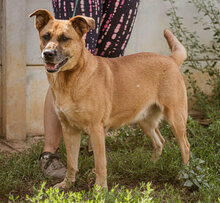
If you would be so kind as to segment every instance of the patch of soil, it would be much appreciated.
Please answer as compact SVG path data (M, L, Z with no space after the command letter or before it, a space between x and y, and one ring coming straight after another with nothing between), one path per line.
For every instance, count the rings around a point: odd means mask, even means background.
M211 121L211 119L205 117L205 113L200 111L192 110L190 110L189 113L190 116L195 120L201 124L202 126L207 127L210 125Z
M17 152L21 152L31 147L31 145L40 141L44 140L44 136L42 135L38 135L40 136L27 136L27 139L22 141L20 140L7 140L3 138L0 138L0 152L5 154L10 155L13 153Z

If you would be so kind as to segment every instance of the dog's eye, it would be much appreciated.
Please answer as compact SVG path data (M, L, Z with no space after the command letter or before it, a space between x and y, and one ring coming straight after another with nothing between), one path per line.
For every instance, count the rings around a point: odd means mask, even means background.
M60 43L61 42L65 42L71 39L63 35L62 34L59 38Z
M42 36L42 37L45 41L49 41L51 37L50 34L51 33L48 33Z

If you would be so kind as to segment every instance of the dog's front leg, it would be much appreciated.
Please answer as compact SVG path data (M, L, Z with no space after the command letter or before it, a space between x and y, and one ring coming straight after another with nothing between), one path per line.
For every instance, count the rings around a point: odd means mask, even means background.
M72 129L70 126L66 126L62 125L62 128L65 145L66 149L67 157L67 170L65 179L60 183L57 184L53 187L57 188L61 188L66 189L71 187L75 181L75 176L78 170L78 158L80 146L80 131L76 129Z
M105 142L105 138L104 127L100 124L101 125L96 125L91 127L89 131L90 131L89 133L92 147L94 154L95 166L96 180L95 184L104 187L102 188L107 188L107 178L106 159Z

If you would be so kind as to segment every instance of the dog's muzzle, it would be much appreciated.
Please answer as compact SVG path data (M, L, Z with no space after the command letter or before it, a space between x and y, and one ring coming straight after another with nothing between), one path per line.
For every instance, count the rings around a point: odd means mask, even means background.
M57 51L53 50L47 50L49 49L42 51L42 56L45 63L45 67L47 71L47 72L54 73L52 72L57 72L62 66L66 64L69 58L67 57L63 58L65 59L60 60L57 62L54 61L58 61L54 59L58 58L57 53Z

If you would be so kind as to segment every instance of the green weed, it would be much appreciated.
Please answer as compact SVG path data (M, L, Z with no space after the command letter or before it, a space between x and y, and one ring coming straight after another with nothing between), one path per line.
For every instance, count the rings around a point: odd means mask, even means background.
M41 203L39 202L77 202L98 203L102 203L106 202L111 203L117 203L121 202L125 203L140 202L150 203L152 202L152 198L151 196L153 191L150 186L152 184L148 183L146 184L141 182L140 186L133 189L127 189L124 187L119 188L118 185L112 187L110 191L105 190L100 188L102 187L98 186L93 187L93 189L88 192L83 191L77 192L67 192L61 191L58 189L54 189L51 187L47 189L45 187L46 183L44 181L41 185L40 189L33 189L35 190L33 196L26 195L25 201L36 203L35 202ZM15 201L19 198L18 197L14 198L13 194L8 198L13 202L17 202Z
M47 179L47 183L42 186L43 189L38 189L45 178L42 175L37 165L37 159L42 150L42 143L33 146L30 150L8 157L1 154L0 159L0 169L2 172L0 176L1 183L0 188L1 193L0 198L5 201L10 195L10 199L15 201L37 201L37 199L56 199L62 198L67 200L73 198L84 201L110 202L125 201L131 198L133 202L145 202L143 193L148 191L146 188L148 181L152 182L150 188L155 190L149 193L150 201L155 202L182 202L195 201L212 202L216 201L219 196L220 187L219 176L219 152L218 135L209 136L211 132L217 131L219 127L215 122L208 127L203 127L197 122L189 118L188 125L188 133L192 153L190 165L186 167L181 166L180 151L175 139L168 125L164 122L161 124L160 129L166 141L163 154L156 164L150 161L152 150L151 142L149 140L138 127L136 129L128 126L120 130L114 138L108 137L106 139L108 166L108 180L109 192L105 191L99 191L93 189L93 185L95 180L95 176L92 172L94 165L93 156L88 156L84 149L88 140L87 136L82 135L82 146L79 158L79 172L77 175L76 182L70 191L65 192L59 191L56 196L56 190L53 190L49 187L54 184L51 180ZM60 154L65 164L65 158L66 156L64 142L60 147ZM143 182L143 186L139 185ZM16 200L17 194L19 196Z

